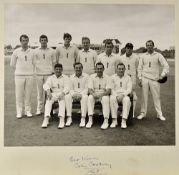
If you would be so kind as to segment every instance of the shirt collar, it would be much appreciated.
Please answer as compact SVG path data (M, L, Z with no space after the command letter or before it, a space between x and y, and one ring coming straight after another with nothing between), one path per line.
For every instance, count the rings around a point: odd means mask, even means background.
M67 48L63 45L63 48L66 49L70 49L72 46L71 45Z
M103 73L102 77L98 77L96 73L96 76L94 77L98 78L96 77L100 78L104 78L104 74Z
M77 77L75 73L74 76L75 77L79 78L84 77L84 76L83 72L80 77Z
M111 57L115 55L112 53L108 56L105 51L105 56L110 57Z
M43 48L39 47L40 50L46 50L50 49L47 45L47 48L45 49L41 49Z
M85 53L90 52L90 49L87 50L89 51L85 51L83 48L82 52L87 52Z
M158 53L155 51L151 54L147 52L145 53L148 55L154 55Z
M24 50L21 46L21 51L24 52L29 52L30 50L30 49L29 46L27 50Z
M54 73L53 77L57 79L62 78L64 77L63 74L59 77L57 78L57 77Z

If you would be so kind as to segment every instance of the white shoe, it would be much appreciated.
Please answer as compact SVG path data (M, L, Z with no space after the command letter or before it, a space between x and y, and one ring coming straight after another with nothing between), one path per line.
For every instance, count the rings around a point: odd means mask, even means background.
M38 111L36 113L37 117L38 116L42 114L42 112Z
M73 118L69 117L68 116L67 120L66 124L64 125L69 126L72 124L72 119Z
M28 117L32 117L33 115L32 116L31 112L26 112L26 116Z
M93 123L90 121L89 120L86 126L86 128L91 128Z
M22 118L22 114L17 114L16 117L17 118L19 119Z
M108 125L108 120L104 120L103 125L102 123L101 129L105 129L104 130L108 128L109 124Z
M44 117L43 123L42 123L41 127L43 128L47 128L47 127L49 123L49 118L48 117Z
M60 118L59 124L58 127L60 129L64 128L65 124L64 121L65 120Z
M118 119L113 119L112 124L111 122L110 128L114 128L118 125L117 120Z
M142 113L138 116L137 117L138 120L141 120L146 116Z
M127 128L126 121L125 119L122 119L121 126L122 130L123 129Z
M93 124L93 117L91 116L89 116L89 118L88 122L86 126L86 128L91 128Z
M167 119L163 116L157 116L158 119L164 121Z
M80 127L85 127L85 118L83 117L81 118Z

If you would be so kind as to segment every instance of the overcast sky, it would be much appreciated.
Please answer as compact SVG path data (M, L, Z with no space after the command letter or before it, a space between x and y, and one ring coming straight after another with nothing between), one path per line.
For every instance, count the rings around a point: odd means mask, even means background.
M77 44L81 43L81 37L86 36L90 37L92 43L101 43L106 38L118 38L122 44L122 48L127 42L131 42L135 45L134 49L144 46L146 41L150 39L154 40L156 47L160 49L169 49L170 46L174 46L174 25L175 21L174 14L174 6L170 5L103 5L67 4L6 4L5 9L5 44L10 44L14 45L19 44L19 36L22 34L27 34L30 38L30 44L33 44L38 41L41 34L46 34L49 39L49 45L56 45L60 42L63 42L63 36L64 32L72 33L72 42Z

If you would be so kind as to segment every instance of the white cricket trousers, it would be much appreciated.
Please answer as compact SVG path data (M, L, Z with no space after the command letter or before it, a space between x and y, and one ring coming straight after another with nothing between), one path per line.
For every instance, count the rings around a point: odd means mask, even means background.
M148 96L149 90L150 89L152 96L155 108L156 111L158 116L162 116L161 106L160 97L160 85L157 81L151 80L147 78L142 77L142 91L141 108L141 113L143 113L145 117L147 113L148 100Z
M72 115L72 108L73 96L72 98L71 94L69 94L65 96L66 110L68 118L69 117L73 116ZM86 117L87 111L88 99L88 95L82 95L82 97L80 101L81 107L81 115L82 117Z
M131 103L129 96L125 96L121 99L122 107L122 118L127 119L128 119L129 111L130 111ZM111 95L110 96L110 102L111 114L113 119L117 119L118 109L118 105L117 96Z
M101 102L102 106L102 111L104 118L109 119L109 115L110 111L109 106L109 96L103 96L100 102ZM88 116L92 116L94 113L95 100L93 96L91 95L89 95L88 98Z
M44 102L45 97L45 93L43 89L43 84L46 82L47 78L51 75L37 75L36 78L37 94L37 112L43 112Z
M23 106L25 106L25 114L27 112L31 112L31 99L33 87L34 77L32 76L15 76L15 84L16 92L15 90L16 94L16 108L17 114L18 114L22 115L23 113ZM25 105L24 104L25 102Z
M53 103L56 101L58 101L59 106L59 110L58 115L60 117L65 117L65 99L59 100L58 99L58 98L61 93L52 93L52 97L51 99L47 99L46 101L45 108L45 115L44 115L45 117L49 116L50 118L50 115Z

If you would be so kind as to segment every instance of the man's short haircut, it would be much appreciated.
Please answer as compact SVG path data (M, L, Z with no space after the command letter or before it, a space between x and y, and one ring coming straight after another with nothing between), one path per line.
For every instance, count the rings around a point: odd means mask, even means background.
M97 63L96 64L96 68L98 65L102 65L104 70L104 66L103 63L99 62Z
M82 44L84 40L88 40L90 44L90 39L87 37L82 37Z
M121 62L117 64L117 69L118 67L119 66L124 66L125 69L125 67L124 63Z
M67 33L64 33L63 39L68 38L70 38L72 41L72 37L71 34Z
M56 63L58 64L55 64L54 68L56 69L58 67L63 69L63 68L62 64Z
M110 45L111 43L112 47L114 47L113 43L111 39L106 39L105 42L105 48L106 46L106 45Z
M134 47L132 43L127 43L125 46L125 48L128 48L133 49L133 47Z
M46 38L47 42L48 41L48 37L47 36L43 34L43 36L42 34L39 38L39 40L40 42L42 38Z
M150 42L154 45L152 46L155 46L153 41L151 40L149 40L146 42L146 46L148 42Z
M73 67L74 65L74 69L76 65L81 65L81 66L83 70L83 66L82 63L78 62L74 63Z
M29 38L26 34L22 34L20 37L20 43L23 37L24 38L25 38L29 40Z

